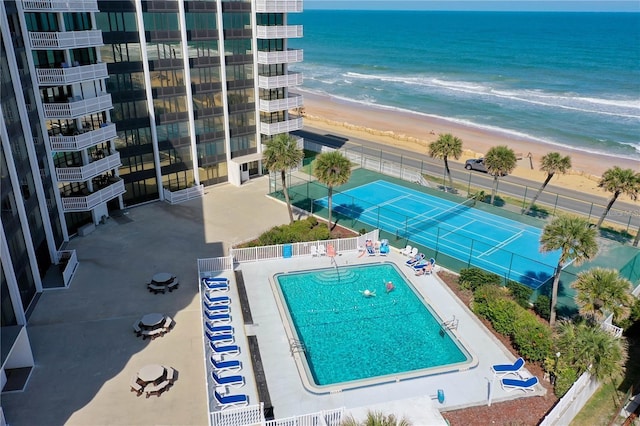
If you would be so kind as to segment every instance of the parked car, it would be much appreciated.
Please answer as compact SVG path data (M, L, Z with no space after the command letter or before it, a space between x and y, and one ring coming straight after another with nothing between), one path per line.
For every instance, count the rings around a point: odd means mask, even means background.
M484 162L484 158L480 158L478 159L470 159L466 161L465 165L465 169L469 170L473 170L485 172L489 172L485 166Z

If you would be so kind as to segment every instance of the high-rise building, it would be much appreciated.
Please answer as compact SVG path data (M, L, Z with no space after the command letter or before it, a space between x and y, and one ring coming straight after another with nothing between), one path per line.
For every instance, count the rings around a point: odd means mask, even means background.
M302 98L288 90L302 83L301 74L288 72L288 65L302 60L302 51L287 48L287 38L302 37L302 26L286 24L288 12L302 12L302 0L151 0L3 0L0 4L0 187L2 204L0 249L2 366L0 386L19 388L34 362L25 326L42 290L69 285L76 263L75 252L63 250L71 235L89 232L113 211L203 186L226 182L237 185L261 173L262 145L276 135L302 129L302 118L289 112L302 108Z

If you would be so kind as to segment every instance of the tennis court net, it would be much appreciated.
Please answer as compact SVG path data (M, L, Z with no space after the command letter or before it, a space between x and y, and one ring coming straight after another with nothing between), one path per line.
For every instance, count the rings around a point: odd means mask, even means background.
M404 228L397 231L397 235L407 238L414 234L425 230L435 225L437 225L471 208L474 204L474 199L468 199L461 203L457 204L452 207L441 212L431 217L420 219L407 220L407 222Z

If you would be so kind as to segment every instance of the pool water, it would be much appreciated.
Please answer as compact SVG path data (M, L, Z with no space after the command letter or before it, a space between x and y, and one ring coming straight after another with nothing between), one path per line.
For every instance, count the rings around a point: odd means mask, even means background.
M455 337L441 325L442 321L406 280L396 266L390 263L378 263L361 266L345 266L301 272L277 274L275 280L297 338L304 344L307 369L315 386L323 386L349 382L353 385L364 379L379 378L386 380L401 380L409 372L411 377L433 374L436 367L450 367L450 371L459 370L461 365L472 361L469 353ZM394 289L390 292L386 291L386 282L393 282ZM376 296L365 297L366 289Z

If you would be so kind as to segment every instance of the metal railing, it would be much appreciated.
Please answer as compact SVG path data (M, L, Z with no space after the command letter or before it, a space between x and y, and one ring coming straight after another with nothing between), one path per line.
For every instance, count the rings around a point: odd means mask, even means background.
M303 126L303 118L294 118L289 120L273 123L260 122L260 133L267 135L275 135L277 134L291 132L296 130L300 130Z
M76 83L76 82L107 78L108 74L106 63L98 63L96 64L57 68L40 68L36 69L36 74L39 85L60 85Z
M77 212L88 211L102 203L109 201L126 192L123 180L119 179L119 180L100 190L86 196L76 197L62 197L63 212Z
M303 12L303 0L256 0L256 12L261 13L286 13Z
M61 12L99 12L97 0L23 0L22 3L24 11L38 11Z
M71 48L94 47L103 45L102 30L88 30L86 31L47 32L29 32L29 38L31 49L60 49Z
M610 314L601 324L601 328L606 331L610 333L615 337L618 338L622 337L623 329L614 325L613 326L612 320L613 322L613 314Z
M68 287L74 275L78 265L77 255L75 250L66 250L57 252L58 263L66 261L65 267L63 271L63 280L65 287Z
M290 72L286 75L274 76L258 76L258 84L259 88L265 89L269 89L285 87L290 87L299 86L303 84L303 74L298 72Z
M256 34L258 39L264 39L299 38L303 37L303 25L286 25L268 26L258 25L256 30Z
M119 168L122 165L119 151L98 160L94 161L90 164L79 167L74 167L56 168L56 174L58 181L65 182L80 182L88 180L105 172Z
M50 146L53 151L78 151L98 144L99 143L108 141L117 137L116 127L114 123L104 123L103 127L93 130L88 131L80 130L77 135L67 136L58 135L49 137Z
M244 248L233 248L229 250L230 255L236 263L248 262L280 258L287 257L309 256L313 254L311 247L315 247L324 246L326 252L327 245L332 244L337 252L357 251L364 246L367 239L374 241L379 240L379 231L376 229L367 233L357 237L328 240L319 240L315 241L263 246Z
M267 112L284 111L301 107L303 106L303 98L300 94L289 93L288 97L281 99L273 100L269 100L259 99L259 108L261 112Z
M78 118L84 115L105 111L113 108L111 94L104 93L92 98L84 99L78 97L69 99L69 102L65 103L46 103L42 106L44 107L45 118L52 119L60 118L65 119L69 119Z
M225 257L198 259L198 277L212 276L212 273L224 271L233 270L234 268L234 260L232 255L230 255Z
M257 60L258 64L269 65L273 64L290 63L295 63L303 61L303 49L289 49L285 51L272 51L268 52L264 51L257 51Z
M196 198L201 198L204 194L204 185L200 184L195 186L176 191L171 191L167 188L163 188L164 197L165 201L172 205L177 204Z

